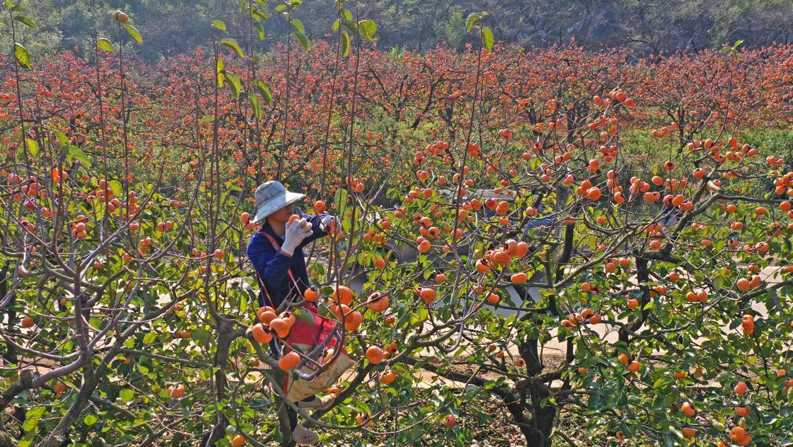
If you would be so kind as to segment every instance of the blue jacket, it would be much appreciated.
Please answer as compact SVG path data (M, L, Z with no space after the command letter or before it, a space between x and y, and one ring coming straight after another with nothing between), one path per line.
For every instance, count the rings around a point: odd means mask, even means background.
M258 232L253 235L247 247L247 254L262 281L266 287L273 302L269 302L263 290L259 293L259 302L260 306L268 305L277 308L289 294L293 292L294 286L288 275L290 267L299 288L297 292L301 296L310 283L308 277L305 260L302 248L314 240L328 234L320 228L321 219L326 214L316 215L308 215L298 211L300 216L305 218L312 224L313 234L305 239L294 251L293 255L289 257L280 250L276 252L267 237ZM274 232L270 225L265 221L260 230L265 232L274 237L280 246L285 241Z

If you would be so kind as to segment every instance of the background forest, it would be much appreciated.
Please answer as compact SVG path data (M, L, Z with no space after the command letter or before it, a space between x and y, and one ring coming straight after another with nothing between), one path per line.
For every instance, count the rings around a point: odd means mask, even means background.
M628 47L645 54L718 48L742 39L745 46L758 47L774 43L789 43L793 38L793 0L615 0L373 0L359 3L357 14L379 23L378 44L380 48L402 47L407 49L424 50L440 45L459 50L473 39L464 32L464 19L470 12L484 10L491 14L494 34L498 41L529 47L545 47L555 44L567 44L573 39L585 48ZM236 32L244 34L248 28L240 23L242 17L228 0L146 0L130 1L108 0L27 0L22 2L35 17L38 25L36 32L22 37L22 42L32 51L84 48L98 25L100 34L109 30L101 12L117 8L127 11L146 37L147 44L136 51L149 60L158 59L209 43L211 36L205 32L212 19L223 19ZM335 0L305 0L295 15L304 22L309 39L328 37ZM281 40L291 28L284 20L272 20L267 22L268 44ZM7 20L0 22L0 35L8 32ZM7 53L8 40L3 40L0 46Z

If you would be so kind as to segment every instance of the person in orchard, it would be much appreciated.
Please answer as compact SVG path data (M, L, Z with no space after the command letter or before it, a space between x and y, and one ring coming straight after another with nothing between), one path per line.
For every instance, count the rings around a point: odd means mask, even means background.
M304 194L287 191L283 184L275 180L262 183L255 191L255 202L256 212L250 222L261 223L260 229L251 237L247 249L247 255L255 268L261 290L259 296L260 306L269 306L280 311L285 309L278 309L284 301L301 302L305 289L309 287L309 282L304 255L302 250L304 246L334 230L336 221L335 217L324 212L317 215L307 215L296 209L294 204L305 198ZM291 426L293 440L299 444L314 444L318 442L317 435L297 422L297 413L287 407ZM332 401L331 395L321 398L312 396L296 403L298 407L308 409L326 408ZM274 338L270 345L272 356L278 359L280 354Z

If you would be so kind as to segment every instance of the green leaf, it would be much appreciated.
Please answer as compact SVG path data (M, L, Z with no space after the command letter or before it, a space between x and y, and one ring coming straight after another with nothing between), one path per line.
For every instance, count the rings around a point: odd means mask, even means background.
M226 32L227 30L226 24L223 21L219 20L212 20L211 25L212 27L221 31Z
M261 23L257 23L257 27L258 39L261 41L265 40L266 36L265 30L263 25Z
M225 38L221 40L221 44L232 49L236 53L238 57L244 58L245 54L244 52L236 40L232 38Z
M290 22L293 28L299 33L305 33L305 28L301 20L297 19L298 18L293 18Z
M192 333L192 338L196 340L201 342L205 342L209 339L210 335L208 331L202 328L197 328L199 329L195 329Z
M264 20L267 20L269 16L267 12L268 11L264 11L260 10L255 6L251 9L251 18L257 23Z
M296 308L292 310L292 312L296 317L306 321L310 323L313 323L313 316L309 312L302 308Z
M353 20L353 15L351 10L345 8L345 9L342 10L342 16L345 21L352 22Z
M34 140L29 138L26 138L25 140L28 151L30 153L32 157L36 157L38 155L39 151L39 147L38 143Z
M287 8L287 5L283 4L278 4L274 9L275 12L278 13L284 12Z
M68 145L70 143L68 138L65 133L61 131L55 130L54 133L55 131L56 138L59 143L64 146Z
M309 267L310 270L312 274L316 275L319 277L323 276L325 273L325 269L321 263L312 263L311 267Z
M134 39L137 44L142 44L143 40L141 35L137 28L132 25L128 23L122 25L126 30L129 35Z
M246 311L247 313L249 299L248 301L247 297L242 297L240 300L239 311L240 309L240 314L245 315ZM236 183L232 184L236 187ZM238 189L241 191L241 188Z
M422 305L418 307L416 312L411 315L410 322L411 326L416 326L427 319L429 315L428 311L426 306Z
M123 193L123 187L121 183L117 180L111 180L108 182L108 186L115 196L121 196Z
M3 5L6 10L12 11L12 12L17 10L20 6L19 2L16 2L16 3L11 0L3 0Z
M23 431L28 432L34 431L37 427L40 420L40 418L35 418L28 416L27 416L22 426Z
M488 50L492 50L494 43L494 36L492 31L490 27L486 26L482 28L481 36L482 36L482 46Z
M295 32L295 35L303 48L307 51L310 47L310 43L307 37L303 33L299 32Z
M260 121L262 112L258 97L255 95L249 95L248 98L252 108L255 116L258 121L259 119Z
M144 344L149 345L155 342L157 338L157 333L153 332L149 332L144 336L143 341Z
M350 54L351 43L351 39L349 33L346 32L348 31L342 31L341 35L342 51L342 55L347 58Z
M473 29L473 27L477 24L481 17L480 18L480 13L472 13L467 17L466 24L466 31L470 33Z
M125 388L120 391L119 396L122 401L127 402L131 402L134 398L134 391L131 389Z
M42 406L40 407L34 407L29 410L25 413L26 418L32 418L39 419L44 415L46 408Z
M259 91L267 103L271 103L273 99L272 95L272 91L269 85L261 80L254 81L254 85Z
M16 59L20 66L30 69L31 68L30 63L30 57L28 52L26 48L19 43L15 42L14 47L15 45L15 55Z
M123 346L128 349L132 349L135 348L135 343L136 345L135 339L131 338L129 338L124 342ZM120 354L119 359L123 360L125 358L122 354L121 356Z
M22 15L18 15L13 18L16 20L30 28L34 28L36 27L36 23L30 18Z
M92 414L91 414L84 416L83 423L88 426L92 426L96 424L98 422L98 418L94 415Z
M114 51L113 46L110 40L106 38L100 38L98 39L97 40L97 48L102 51L110 53Z
M229 80L229 84L234 92L236 98L240 98L239 97L242 91L242 84L240 76L236 74L229 72L224 72L225 77Z
M374 41L376 37L377 29L377 23L370 19L366 19L358 22L358 26L362 37L369 41Z
M67 159L74 160L78 160L85 166L91 166L91 161L87 154L83 150L76 146L70 146L67 152Z
M334 199L335 207L339 214L343 214L346 210L348 198L347 190L343 188L339 188L336 192Z
M340 26L341 24L339 19L335 19L332 25L332 30L333 32L337 32L340 28Z

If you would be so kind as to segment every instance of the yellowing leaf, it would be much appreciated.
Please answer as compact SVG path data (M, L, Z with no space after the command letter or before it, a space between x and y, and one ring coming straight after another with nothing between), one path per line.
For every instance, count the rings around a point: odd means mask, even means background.
M130 36L134 39L137 44L142 44L143 40L141 35L137 28L132 25L128 23L122 25Z
M244 52L236 40L232 38L225 38L221 40L221 44L227 47L232 49L237 55L242 58L246 56Z
M30 58L29 54L27 50L24 46L19 43L14 43L15 51L15 57L20 66L30 69L31 68L30 63Z
M102 51L107 52L113 52L113 48L112 44L110 40L106 38L101 38L97 39L97 48Z

